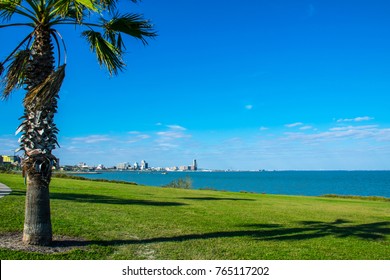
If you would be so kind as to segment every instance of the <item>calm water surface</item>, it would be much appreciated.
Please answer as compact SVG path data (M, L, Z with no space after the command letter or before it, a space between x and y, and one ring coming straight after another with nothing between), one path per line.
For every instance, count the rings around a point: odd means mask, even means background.
M219 190L234 191L244 191L260 193L316 196L326 194L352 195L371 196L379 196L390 197L390 171L288 171L266 172L169 172L165 173L157 172L145 172L124 171L120 172L104 172L100 174L91 174L83 175L83 177L94 179L102 178L103 179L129 181L144 185L159 186L165 185L179 178L184 178L188 176L192 180L193 188L205 188L207 187Z

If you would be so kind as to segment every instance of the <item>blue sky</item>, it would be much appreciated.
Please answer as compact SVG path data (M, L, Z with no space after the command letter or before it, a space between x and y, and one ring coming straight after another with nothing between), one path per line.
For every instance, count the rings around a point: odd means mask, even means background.
M132 38L127 40L126 71L111 79L107 72L99 67L95 58L74 28L61 30L68 49L67 76L62 88L56 121L60 129L59 140L61 147L54 151L63 164L75 164L85 162L90 165L102 164L110 166L120 162L140 162L143 158L152 166L174 166L190 164L195 157L202 168L258 170L315 169L390 169L390 16L390 2L386 0L359 1L307 0L255 0L229 1L216 0L160 1L145 0L136 5L123 1L126 11L142 13L153 22L159 36L146 47ZM9 154L17 145L17 137L13 135L23 111L21 104L22 92L17 92L7 101L1 102L0 153ZM1 42L0 59L4 57L24 34L15 29L10 30L0 29Z

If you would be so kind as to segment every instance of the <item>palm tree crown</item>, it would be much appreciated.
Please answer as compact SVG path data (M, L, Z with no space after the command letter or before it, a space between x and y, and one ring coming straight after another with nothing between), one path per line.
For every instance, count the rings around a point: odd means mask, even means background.
M109 0L102 0L98 1L86 0L70 1L66 0L30 1L6 0L0 0L0 18L4 21L11 21L14 15L18 15L28 21L1 25L0 28L15 26L30 26L32 30L8 58L1 62L0 67L3 73L5 64L10 61L15 53L22 45L26 44L28 49L36 38L38 32L42 29L49 33L56 43L59 51L60 47L59 41L63 39L55 27L59 25L79 25L87 29L81 33L85 37L91 48L97 55L98 62L106 67L111 74L117 74L117 70L123 70L125 65L122 59L124 47L122 35L128 35L142 41L142 43L147 44L147 38L152 38L156 36L152 26L149 21L144 19L141 15L128 13L123 14L119 14L117 10L117 5L119 1ZM111 19L106 19L103 15L107 15ZM130 0L133 2L139 2L136 0Z

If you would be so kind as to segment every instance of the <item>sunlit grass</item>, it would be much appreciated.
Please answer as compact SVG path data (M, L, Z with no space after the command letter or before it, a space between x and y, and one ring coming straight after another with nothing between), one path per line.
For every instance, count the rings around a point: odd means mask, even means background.
M162 188L138 186L125 184L54 178L51 184L51 197L52 219L54 234L69 236L84 240L80 249L60 254L43 254L22 252L0 249L0 259L390 259L390 203L386 201L376 201L357 199L286 196ZM0 232L21 232L23 225L25 187L22 178L17 175L0 174L0 181L14 190L10 195L0 199Z

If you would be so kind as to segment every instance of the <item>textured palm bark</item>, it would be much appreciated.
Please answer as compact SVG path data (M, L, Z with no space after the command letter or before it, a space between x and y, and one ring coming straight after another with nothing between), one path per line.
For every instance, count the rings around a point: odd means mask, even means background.
M27 184L25 215L23 238L24 243L43 246L48 245L52 242L52 229L50 211L49 184L51 178L52 166L54 156L50 153L55 147L50 139L55 133L54 129L56 129L53 120L57 105L56 97L50 96L43 97L38 95L25 102L25 109L23 135L21 138L21 145L25 153L23 164L23 169ZM39 27L36 30L35 39L31 52L31 57L26 70L26 88L28 91L26 98L31 97L33 90L42 85L54 70L54 62L53 47L51 41L50 32L49 28Z
M50 210L49 183L43 180L41 174L38 173L28 172L27 177L27 186L25 214L25 219L23 237L23 242L28 244L45 246L43 245L49 245L52 241L52 230Z

